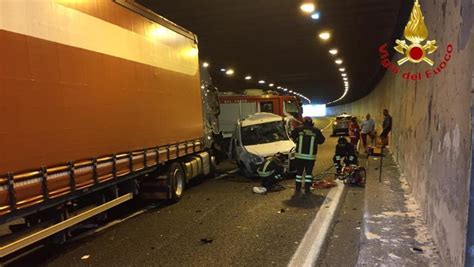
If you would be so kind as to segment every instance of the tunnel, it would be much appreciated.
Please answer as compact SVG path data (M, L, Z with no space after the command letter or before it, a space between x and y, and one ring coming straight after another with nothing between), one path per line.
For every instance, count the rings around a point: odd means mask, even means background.
M347 1L309 0L159 0L0 0L0 185L0 266L474 266L474 2L470 0L367 0Z

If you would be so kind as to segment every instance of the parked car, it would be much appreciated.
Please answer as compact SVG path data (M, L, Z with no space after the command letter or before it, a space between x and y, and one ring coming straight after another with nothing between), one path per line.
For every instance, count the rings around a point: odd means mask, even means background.
M347 114L343 114L338 116L337 116L334 122L332 127L333 129L333 135L342 134L340 133L348 135L349 133L349 127L351 120L352 116Z
M246 177L256 176L257 169L263 162L266 157L271 156L279 152L287 155L287 160L285 163L285 172L290 172L290 161L294 159L295 144L289 137L286 130L284 119L280 116L269 113L257 113L242 120L238 120L231 142L231 151L239 167Z

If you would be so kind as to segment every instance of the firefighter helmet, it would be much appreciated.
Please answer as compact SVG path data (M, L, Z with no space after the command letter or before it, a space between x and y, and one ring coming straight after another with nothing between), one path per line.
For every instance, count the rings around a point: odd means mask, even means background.
M340 145L344 145L348 143L347 139L345 137L341 136L340 136L338 140L338 144Z
M306 126L314 126L314 125L313 121L311 117L304 117L303 120L303 124Z

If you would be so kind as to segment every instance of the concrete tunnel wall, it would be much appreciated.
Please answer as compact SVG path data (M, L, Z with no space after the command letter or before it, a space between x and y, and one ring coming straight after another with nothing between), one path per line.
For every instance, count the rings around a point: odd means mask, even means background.
M355 115L361 119L369 112L376 121L379 134L383 118L382 110L387 107L393 117L393 130L391 136L390 149L402 172L407 178L419 206L429 226L432 235L441 255L442 261L441 266L463 266L465 262L469 200L470 196L471 138L471 96L473 75L474 47L474 39L471 26L474 13L471 0L458 0L426 1L420 0L427 26L430 33L429 40L435 39L439 46L438 51L430 56L436 63L432 68L426 63L415 64L407 63L402 66L398 75L387 71L383 79L369 95L355 102L345 105L328 108L328 114L337 114L344 112ZM454 48L451 59L441 73L423 81L404 80L401 75L406 72L417 73L436 68L443 60L448 44L452 44ZM396 65L397 56L391 61Z

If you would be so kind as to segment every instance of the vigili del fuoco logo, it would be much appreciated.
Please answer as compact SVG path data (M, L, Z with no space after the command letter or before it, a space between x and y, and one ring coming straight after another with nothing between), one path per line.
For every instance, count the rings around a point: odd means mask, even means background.
M412 80L419 81L425 79L429 79L434 76L440 74L447 66L452 56L453 49L453 45L449 44L445 50L445 53L442 61L438 64L429 56L439 50L437 49L436 40L428 40L429 32L424 20L424 18L421 7L418 0L415 0L415 2L408 22L404 30L404 36L406 40L396 40L397 46L394 47L395 51L404 56L394 64L389 60L388 44L386 43L379 47L379 51L381 58L381 63L383 67L407 80ZM408 62L415 64L426 64L430 67L422 72L415 73L407 72L401 73L399 66L400 66Z

